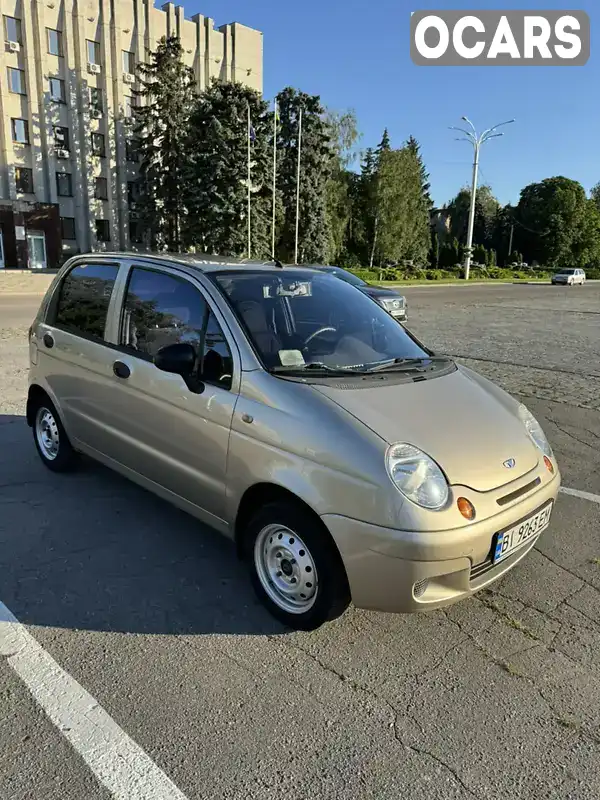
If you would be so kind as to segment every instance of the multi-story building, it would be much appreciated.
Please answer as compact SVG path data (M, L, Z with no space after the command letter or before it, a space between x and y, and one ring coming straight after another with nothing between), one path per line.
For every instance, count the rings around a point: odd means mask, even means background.
M178 36L183 46L185 62L193 68L200 91L214 78L241 82L262 92L262 33L235 22L215 29L213 20L200 14L185 20L183 8L168 2L157 10L151 0L1 0L2 36L0 43L0 266L55 267L68 255L86 250L129 248L136 239L135 220L130 220L129 206L133 198L138 167L131 137L131 108L135 102L136 66L163 36Z

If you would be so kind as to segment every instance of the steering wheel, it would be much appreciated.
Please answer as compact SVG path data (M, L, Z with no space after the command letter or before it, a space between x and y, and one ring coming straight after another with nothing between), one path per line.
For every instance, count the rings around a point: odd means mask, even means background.
M330 326L325 326L310 334L304 342L304 347L306 348L312 340L323 333L328 332L332 332L337 333L337 328Z

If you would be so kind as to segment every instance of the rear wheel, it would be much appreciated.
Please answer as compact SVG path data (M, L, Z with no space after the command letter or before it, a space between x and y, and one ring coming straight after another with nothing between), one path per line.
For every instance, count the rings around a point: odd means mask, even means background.
M313 630L344 613L350 602L350 593L343 563L332 539L320 520L299 504L278 501L269 504L255 513L246 528L244 541L246 558L249 564L251 578L256 594L274 617L291 628L302 630Z
M47 397L40 397L35 404L33 419L33 435L36 448L44 465L54 472L65 472L74 468L77 461L77 454L73 449L55 407Z

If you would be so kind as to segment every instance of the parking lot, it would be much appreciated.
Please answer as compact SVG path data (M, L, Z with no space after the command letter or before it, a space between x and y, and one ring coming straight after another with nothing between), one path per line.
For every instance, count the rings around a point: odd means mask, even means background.
M572 288L530 285L407 288L411 330L439 352L451 354L523 399L544 425L563 472L563 487L549 528L526 559L492 589L447 610L419 616L394 616L350 609L342 619L313 633L290 633L278 626L258 604L230 543L187 516L100 466L88 463L72 477L50 474L39 462L24 417L27 375L26 332L41 298L29 295L0 296L0 601L0 747L0 798L8 800L90 800L113 797L139 800L369 798L505 800L524 797L581 800L600 797L600 282ZM1 620L7 608L26 628Z

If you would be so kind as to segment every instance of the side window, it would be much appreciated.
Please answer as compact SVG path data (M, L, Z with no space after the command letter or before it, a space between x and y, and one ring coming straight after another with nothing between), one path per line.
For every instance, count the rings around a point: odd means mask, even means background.
M200 366L200 374L206 382L222 386L227 389L231 388L233 369L233 361L229 347L221 328L211 310L208 317Z
M106 264L78 265L67 274L61 285L54 324L76 334L103 340L110 299L118 272L118 266Z
M198 367L205 381L231 387L232 361L228 346L215 318L201 294L188 280L168 274L136 267L131 270L125 301L119 344L141 357L150 361L162 347L181 342L190 343L197 349Z

